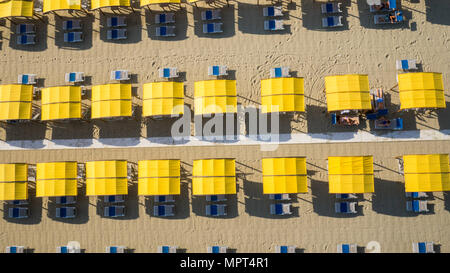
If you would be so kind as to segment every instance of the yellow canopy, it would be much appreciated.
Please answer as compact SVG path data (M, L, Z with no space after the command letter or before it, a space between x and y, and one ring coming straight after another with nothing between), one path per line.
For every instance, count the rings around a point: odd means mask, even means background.
M373 156L347 156L343 157L328 157L328 166L329 188L329 193L363 193L374 192Z
M81 10L81 0L43 0L43 13L47 13L52 11L61 10Z
M304 97L304 78L273 78L271 79L265 79L261 81L261 107L263 113L274 112L305 112Z
M418 73L404 73L398 75L398 86L399 88L401 109L420 108L445 108L446 104L444 94L443 79L441 73L430 73L420 72Z
M91 161L86 163L86 196L105 195L128 195L127 161L123 160L114 160L112 161Z
M0 164L0 201L21 200L28 200L28 165L24 163L13 163L11 164Z
M308 192L307 186L306 165L306 158L302 157L291 157L287 158L262 158L263 178L263 194L301 193L305 193Z
M41 120L47 120L70 119L81 118L81 86L60 86L58 87L43 88L41 91Z
M421 192L444 191L450 191L450 179L449 158L449 154L430 154L426 155L403 155L403 164L405 180L405 192Z
M138 162L138 195L180 195L180 160L144 160Z
M194 160L193 169L193 176L192 180L193 184L193 195L207 195L230 194L236 194L236 182L235 163L235 159L203 159L201 160Z
M207 80L205 81L199 81L195 82L194 89L194 105L195 115L213 114L220 113L237 113L236 80Z
M48 163L36 163L36 196L39 197L70 196L77 196L77 162L50 162Z
M34 5L33 1L28 1L10 0L12 1L7 1L0 3L0 18L13 17L33 17L33 9Z
M369 84L367 75L352 74L354 75L326 76L325 79L325 85L327 102L328 112L346 110L358 110L371 109L371 104Z
M181 3L181 0L141 0L140 3L140 7L141 7L154 4L166 4L177 3Z
M0 85L0 120L10 120L27 119L31 119L31 115L33 90L33 85L11 84L8 85Z
M182 82L154 82L144 84L143 89L143 116L157 116L178 115L182 115L184 112L184 90Z
M117 6L126 7L130 7L130 0L91 0L91 8L92 10L100 8Z
M131 84L106 84L102 85L97 85L92 87L91 119L95 119L96 118L130 116L132 115L131 88Z

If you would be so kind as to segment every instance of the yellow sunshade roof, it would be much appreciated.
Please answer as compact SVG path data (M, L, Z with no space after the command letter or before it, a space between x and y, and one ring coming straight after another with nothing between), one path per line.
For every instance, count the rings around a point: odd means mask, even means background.
M305 193L308 191L307 186L306 158L302 157L291 157L287 158L262 158L263 178L263 193L266 194L301 193Z
M328 112L346 110L358 110L371 109L371 103L368 76L366 75L352 74L354 75L325 76L325 85L327 102Z
M24 200L28 199L28 165L24 163L13 163L11 164L0 164L0 201Z
M154 82L144 84L143 89L143 116L157 116L178 115L182 115L184 112L184 90L182 82Z
M272 112L305 112L304 97L304 78L273 78L271 79L265 79L261 81L261 108L263 113Z
M430 73L420 72L418 73L404 73L398 75L398 86L399 88L401 109L420 108L445 108L446 104L444 94L443 79L441 73Z
M181 3L181 0L141 0L140 3L140 7L141 7L154 4L164 4L177 3Z
M122 117L130 117L132 114L131 89L131 84L106 84L104 85L97 85L92 87L91 118Z
M117 6L128 7L130 7L130 0L91 0L91 8L92 10L100 8Z
M449 154L430 154L426 155L403 155L403 164L405 180L405 192L421 192L444 191L450 191L450 179L449 158Z
M373 156L348 156L344 157L328 157L328 167L329 189L329 193L365 193L374 192Z
M192 180L193 184L193 195L206 195L229 194L236 194L236 182L235 159L203 159L201 160L194 160L193 169L193 176Z
M60 86L58 87L43 88L41 91L41 120L47 120L70 119L81 118L81 86Z
M31 118L33 87L32 85L11 84L7 85L0 85L0 120L12 120L27 119L31 119Z
M36 163L36 196L39 197L72 196L77 196L77 162L50 162L48 163Z
M81 10L81 0L43 0L43 13L45 13L58 10Z
M99 195L128 195L128 188L127 181L128 183L127 172L127 161L123 160L115 160L111 161L91 161L86 163L86 186L87 196Z
M10 0L12 1L7 1L0 3L0 18L13 17L32 17L33 15L33 8L34 2L32 1L26 1Z
M201 81L195 82L194 91L194 107L195 115L213 114L222 113L237 113L236 80L207 80L205 81Z
M180 160L144 160L138 162L138 195L180 195Z

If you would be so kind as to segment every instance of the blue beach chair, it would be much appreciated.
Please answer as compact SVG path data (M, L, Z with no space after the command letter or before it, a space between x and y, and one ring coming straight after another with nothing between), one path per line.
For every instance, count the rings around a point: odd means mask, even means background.
M338 213L356 213L356 202L336 202L335 205L335 212Z
M342 12L341 7L342 3L324 3L326 4L322 4L321 7L322 14L333 13L340 13Z
M270 194L269 197L269 199L274 200L290 200L289 194Z
M169 68L163 68L159 69L159 77L164 78L174 78L178 77L178 72L176 67L171 67Z
M206 198L207 201L216 202L222 201L226 201L227 200L225 196L226 195L207 195Z
M5 254L6 253L24 253L24 248L25 250L24 246L9 246L7 247L6 248Z
M414 200L410 201L407 201L406 205L407 209L407 211L411 211L417 213L424 212L428 212L428 208L427 201L423 200Z
M17 36L17 44L22 45L31 45L35 44L35 35L31 35L27 34L29 35L21 35Z
M355 244L338 244L337 247L337 252L340 253L356 253L357 251L357 245Z
M206 208L206 215L209 216L226 216L227 214L227 210L226 212L227 206L228 205L222 204L217 204L212 205L207 205Z
M291 203L280 203L278 204L271 204L270 207L270 213L273 215L288 215L292 214L291 209Z
M328 16L330 17L326 17L322 18L322 26L325 27L336 27L343 26L342 21L342 16Z
M227 66L220 66L216 65L214 66L209 66L208 69L208 75L211 76L222 76L227 75Z
M127 30L123 28L121 29L112 29L107 31L107 39L110 40L120 40L127 39Z
M297 246L275 246L275 253L295 253L296 247Z
M74 30L78 30L82 29L82 25L81 20L66 20L68 21L63 21L63 30L70 30L68 31Z
M397 70L413 70L417 69L416 60L397 60L396 62L396 66Z
M21 208L9 208L9 218L14 218L18 219L23 218L28 218L28 208L24 208L20 207Z
M270 78L287 77L291 76L290 75L289 71L289 67L278 67L270 69Z
M56 217L59 218L74 218L76 215L76 208L74 207L63 207L59 208L60 207L56 208Z
M201 14L202 20L206 21L209 20L220 20L221 18L221 13L220 9L216 9L214 10L207 10L202 12Z
M83 41L83 37L82 32L67 32L69 33L64 33L64 42L72 43L81 42Z
M203 33L219 33L223 32L222 27L222 23L206 23L208 24L203 24Z
M268 6L270 7L265 7L263 10L263 16L268 17L274 17L283 16L282 9L282 7L280 6Z
M155 17L155 23L157 24L174 23L175 23L175 14L173 13L160 13L162 14L157 14Z
M177 246L158 246L158 251L156 252L161 253L176 253L177 251Z
M169 195L160 195L158 196L154 196L154 200L155 202L164 203L174 202L174 200L173 196Z
M154 216L166 217L173 216L174 216L174 205L156 205L158 206L154 206Z
M31 34L36 32L36 26L33 24L19 24L18 26L17 24L16 33L19 34Z
M21 84L36 84L36 74L22 74L18 75L18 83Z
M106 253L124 253L125 251L125 247L123 246L109 246L107 247L106 248Z
M406 192L406 197L411 198L427 198L428 196L429 195L425 192Z
M417 243L413 243L413 253L435 253L434 248L434 243L432 242L419 242Z
M227 253L227 246L210 246L207 248L207 252L210 253Z
M284 28L284 21L282 20L268 20L264 21L264 29L267 30L273 31L278 30L283 30Z
M388 121L380 119L375 120L375 129L384 130L403 130L403 119L401 118L397 118L389 120Z
M110 79L113 80L128 80L130 79L128 75L128 70L114 70L116 71L111 71Z
M163 37L169 37L176 36L175 31L175 26L163 26L159 27L156 27L156 36L158 37L162 36Z
M104 208L104 216L107 217L121 217L125 216L125 206L109 206Z
M110 195L108 196L104 196L104 202L107 203L123 203L125 200L123 195Z
M119 17L111 17L107 18L107 27L122 27L127 26L126 19L125 17L121 16Z

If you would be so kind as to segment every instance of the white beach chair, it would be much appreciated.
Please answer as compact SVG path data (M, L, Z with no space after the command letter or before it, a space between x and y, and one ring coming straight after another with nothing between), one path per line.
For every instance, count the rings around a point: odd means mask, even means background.
M342 16L328 16L330 17L326 17L322 18L322 26L325 27L338 27L343 26L342 21Z
M63 21L63 30L78 30L82 29L82 24L81 20L65 20L67 21Z
M290 76L289 67L278 67L274 68L271 68L270 71L270 78L284 77L288 77Z
M338 244L337 247L337 252L340 253L357 253L357 245L355 244Z
M413 70L417 69L416 60L412 59L410 60L397 60L396 62L396 66L397 70Z
M337 13L341 13L342 11L341 9L342 3L323 3L325 4L321 4L321 8L322 14Z
M19 34L31 34L36 32L36 26L33 24L18 24L16 28L16 33Z
M31 45L35 44L35 37L37 36L28 34L26 35L21 35L17 36L17 44L22 45Z
M211 205L207 205L205 209L206 209L206 215L209 216L226 216L227 214L227 205L223 204L215 204Z
M120 16L116 16L112 17L108 17L107 20L107 27L122 27L127 26L126 17Z
M56 217L59 218L75 218L76 216L76 208L74 207L60 207L56 208Z
M125 246L107 246L105 252L108 253L125 253L125 248L126 250Z
M65 82L72 83L76 82L80 82L84 81L84 72L70 72L65 74Z
M209 10L203 11L201 12L201 16L203 21L212 20L217 20L221 19L221 10L219 9L215 9L213 10Z
M159 37L171 37L176 36L175 31L175 26L163 26L159 27L156 27L156 36Z
M114 70L116 71L111 71L110 79L113 80L128 80L130 79L128 75L128 70Z
M22 74L18 75L18 83L21 84L36 84L36 74Z
M227 253L227 251L228 247L226 246L208 246L207 249L207 253Z
M419 242L417 243L412 243L413 253L435 253L434 248L434 243L432 242Z
M278 30L283 30L284 28L284 21L282 20L268 20L264 21L264 29L267 30L273 31Z
M275 246L275 253L295 253L296 249L296 246Z
M83 36L82 32L67 32L69 33L64 33L64 42L72 43L81 42L83 41Z
M127 39L127 30L123 28L121 29L112 29L107 31L107 39L110 40L120 40Z
M278 203L276 204L271 204L270 207L270 213L273 215L288 215L292 214L291 209L291 203Z
M175 78L179 76L178 73L177 68L173 67L169 67L171 68L163 68L159 69L159 77L164 78Z
M276 17L283 16L282 7L283 6L271 6L263 8L263 16L266 17Z
M206 23L208 24L203 24L203 33L221 33L223 32L222 27L222 23Z
M6 253L24 253L24 251L25 247L23 246L7 246L5 252Z
M222 76L227 75L227 66L209 66L208 69L208 75L211 76Z
M157 24L174 23L175 23L175 14L173 13L160 13L155 15L155 23Z
M159 253L175 253L177 252L177 248L179 247L175 246L158 246L157 251Z

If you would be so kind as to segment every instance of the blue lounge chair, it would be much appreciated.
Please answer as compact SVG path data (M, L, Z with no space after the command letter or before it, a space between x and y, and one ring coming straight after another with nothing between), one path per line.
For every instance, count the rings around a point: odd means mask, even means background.
M119 17L111 17L107 18L107 27L122 27L127 26L126 19L125 17L121 16Z
M178 77L178 73L177 68L173 67L169 68L163 68L159 69L159 77L164 78L174 78Z
M130 79L128 75L128 70L114 70L116 71L111 71L110 79L113 80L128 80Z
M417 243L413 243L413 253L435 253L434 248L434 243L432 242L419 242Z
M222 76L227 75L227 66L221 66L215 65L217 66L209 66L208 69L208 75L211 76Z
M9 218L28 218L28 208L24 208L20 207L21 208L9 208Z
M212 205L207 205L206 208L206 215L209 216L226 216L227 214L227 210L226 212L227 206L228 205L222 204L216 204Z
M174 23L175 23L175 14L173 13L160 13L162 14L157 14L155 17L155 23L157 24Z
M107 217L121 217L125 216L125 206L109 206L104 208L104 216Z
M176 36L175 31L175 26L163 26L159 27L156 27L156 36L161 37L159 36L166 37Z
M331 13L340 13L342 12L341 7L342 3L324 3L326 4L322 4L321 7L322 14Z
M156 205L158 206L154 206L154 216L166 217L170 216L174 216L174 205Z
M268 20L264 21L264 29L267 30L273 31L278 30L283 30L284 28L284 21L282 20Z
M169 195L160 195L158 196L154 196L154 201L156 202L163 203L174 202L174 200L173 196Z
M265 7L263 10L263 16L268 17L274 17L283 16L282 10L282 6L268 6L270 7Z
M416 60L397 60L396 62L396 66L397 70L413 70L417 69Z
M59 218L74 218L76 215L76 208L74 207L63 207L59 208L60 207L56 208L56 217Z
M123 203L125 200L123 195L110 195L108 196L104 196L104 202L107 203Z
M403 119L401 118L394 118L396 119L387 120L379 119L375 120L375 129L384 130L403 130Z
M82 72L70 72L65 74L65 81L69 83L82 82L84 81L84 73Z
M36 26L33 24L19 24L18 26L17 24L16 33L19 34L31 34L36 32Z
M297 246L276 246L275 249L275 253L295 253L296 247Z
M28 200L10 200L12 201L7 201L8 204L13 205L26 205L28 204Z
M219 33L223 32L222 27L222 23L206 23L208 24L203 24L203 33Z
M220 9L216 9L214 10L207 10L202 12L201 14L202 20L206 21L209 20L217 20L221 19L221 13Z
M336 27L343 26L342 21L342 16L328 16L330 17L326 17L322 18L322 26L325 27Z
M407 211L410 211L418 213L423 212L428 212L427 201L423 200L413 200L411 201L407 201L406 205L407 207Z
M57 247L57 253L69 253L69 250L67 246L59 246L61 247Z
M274 200L290 200L289 194L270 194L269 197L269 199Z
M369 6L370 12L382 12L395 10L397 9L396 0L387 0L389 1L383 0L383 4L382 2L381 5L371 5Z
M158 253L176 253L177 251L177 246L158 246Z
M74 30L78 30L82 29L82 25L81 20L66 20L68 21L63 21L63 30L70 30L68 31Z
M35 44L35 35L31 35L27 34L29 35L21 35L17 36L17 44L22 45L30 45Z
M411 198L427 198L428 196L429 195L425 192L406 192L406 197Z
M55 197L55 200L56 204L72 204L76 203L76 196L58 196L60 197Z
M291 203L279 203L277 204L271 204L270 207L270 213L273 215L288 215L292 214L291 209Z
M287 77L291 76L290 75L289 71L289 67L278 67L270 69L270 78Z
M207 248L207 252L210 253L227 253L227 246L210 246Z
M64 33L64 42L73 43L77 42L81 42L83 41L83 37L82 32L67 32L69 33Z
M356 213L356 202L336 202L335 205L335 212L338 213Z
M127 39L127 30L123 28L121 29L112 29L107 31L107 39L110 40L120 40Z
M124 253L125 251L125 247L123 246L109 246L107 247L106 248L106 253Z
M356 253L357 251L357 245L355 244L338 244L337 247L337 252L340 253Z
M24 248L25 250L24 246L8 246L7 248L6 246L6 251L4 252L9 253L24 253Z
M36 74L20 74L18 77L18 83L21 84L36 84Z
M206 198L207 201L216 202L222 201L226 201L227 200L225 196L226 195L207 195Z

